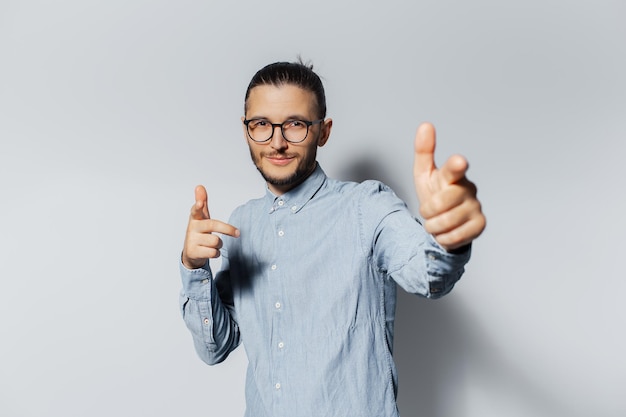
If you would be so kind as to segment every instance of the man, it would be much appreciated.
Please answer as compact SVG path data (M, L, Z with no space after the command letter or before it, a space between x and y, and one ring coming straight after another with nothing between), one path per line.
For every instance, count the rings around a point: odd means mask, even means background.
M469 258L471 241L483 231L485 223L474 185L464 176L468 165L463 157L453 156L438 170L434 163L435 133L431 124L421 124L416 135L414 179L424 225L416 221L403 202L386 186L373 180L358 184L329 179L316 161L317 148L328 143L333 121L327 117L323 84L311 68L299 63L274 63L259 70L252 79L246 93L242 128L253 162L267 183L266 195L236 208L227 224L210 218L206 190L201 185L196 188L182 255L181 273L182 277L181 309L199 355L208 364L220 363L243 341L249 361L246 386L247 417L351 416L399 416L396 404L397 372L391 355L396 298L396 283L410 292L434 299L448 293L460 277ZM222 254L222 267L213 280L208 260Z

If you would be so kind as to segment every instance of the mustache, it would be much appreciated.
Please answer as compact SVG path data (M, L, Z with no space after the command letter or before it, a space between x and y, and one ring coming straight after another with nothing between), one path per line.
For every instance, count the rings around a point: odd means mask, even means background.
M293 158L297 155L293 154L284 152L272 152L268 153L261 153L262 158L263 157L270 158Z

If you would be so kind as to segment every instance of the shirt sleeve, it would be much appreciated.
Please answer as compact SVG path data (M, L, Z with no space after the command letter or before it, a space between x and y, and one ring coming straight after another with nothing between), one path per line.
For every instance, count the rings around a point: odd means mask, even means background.
M182 289L180 295L180 307L185 324L191 333L196 351L202 360L210 365L222 362L240 343L240 332L233 313L232 296L227 285L220 285L220 289L216 286L208 261L202 268L190 270L179 261L179 266L182 282ZM218 274L219 282L228 283L228 261L224 250L222 250L222 268Z
M464 265L470 260L471 246L457 253L448 252L439 245L432 236L425 231L421 223L412 215L405 203L396 196L390 188L380 182L369 182L365 188L360 210L366 244L370 245L373 263L380 272L390 277L408 292L431 298L438 298L450 292L464 272Z

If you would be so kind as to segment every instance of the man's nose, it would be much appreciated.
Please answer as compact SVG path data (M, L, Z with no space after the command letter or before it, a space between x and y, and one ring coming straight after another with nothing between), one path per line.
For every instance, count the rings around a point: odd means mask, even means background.
M288 146L288 142L284 139L281 126L274 126L273 129L273 134L270 140L270 146L275 149L284 149Z

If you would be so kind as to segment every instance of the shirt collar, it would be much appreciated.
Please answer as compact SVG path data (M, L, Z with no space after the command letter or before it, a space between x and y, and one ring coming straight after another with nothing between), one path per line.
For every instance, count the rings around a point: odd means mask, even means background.
M297 213L312 199L322 186L326 180L327 176L318 163L312 174L296 187L281 195L277 196L267 188L266 195L266 200L269 206L268 211L271 213L282 208L287 208L293 213Z

